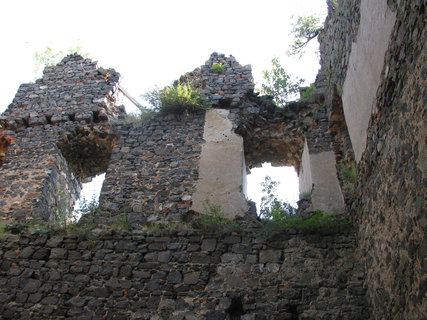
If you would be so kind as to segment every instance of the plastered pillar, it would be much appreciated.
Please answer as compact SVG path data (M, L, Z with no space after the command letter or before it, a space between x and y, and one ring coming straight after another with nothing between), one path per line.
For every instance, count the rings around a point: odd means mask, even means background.
M310 210L321 210L327 213L342 213L345 208L344 200L337 176L334 153L332 151L328 151L316 153L310 153L308 145L306 140L304 147L300 172L299 175L299 189L300 193L310 193L312 204Z
M193 195L193 205L192 209L202 213L206 212L204 203L208 201L213 204L221 206L226 216L231 218L244 215L248 208L246 199L244 194L245 184L245 174L243 138L235 133L232 127L232 123L228 118L229 111L222 109L212 109L207 111L205 120L204 133L203 137L205 141L202 148L199 165L199 180L196 186L196 191Z

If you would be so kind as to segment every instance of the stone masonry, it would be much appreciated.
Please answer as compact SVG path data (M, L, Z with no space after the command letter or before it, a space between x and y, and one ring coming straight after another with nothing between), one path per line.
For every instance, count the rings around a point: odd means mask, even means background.
M273 240L264 240L250 233L203 233L196 231L150 233L103 233L87 237L77 236L54 236L36 235L0 240L0 309L1 319L220 319L357 319L364 320L369 318L362 281L364 273L354 255L355 245L355 233L344 230L317 234L285 234Z
M385 56L379 58L384 65L376 89L373 105L361 106L369 110L369 129L364 133L367 137L367 145L360 155L361 159L357 167L358 180L351 193L346 198L359 229L360 252L367 272L366 284L369 302L373 305L373 319L425 319L427 315L426 263L427 259L426 240L426 203L425 199L426 179L426 89L427 85L426 60L426 1L386 1L386 6L380 14L375 16L373 20L391 15L397 17L390 33L381 35L382 40L388 40ZM342 99L346 89L345 84L349 59L354 42L368 48L367 54L374 54L375 47L367 46L362 37L358 37L359 22L369 20L371 12L359 9L368 5L370 1L352 1L339 1L337 6L331 2L320 47L321 55L322 73L327 74L329 79L325 96L328 104L332 106L331 119L335 124L333 128L337 140L334 148L341 159L349 160L352 156L346 126L343 122ZM341 174L340 179L343 187L347 183ZM363 74L360 81L365 81Z
M124 111L117 104L117 93L119 74L110 69L105 76L98 71L96 63L77 55L72 55L65 58L58 66L46 68L42 79L33 83L21 85L12 103L0 117L0 122L6 135L13 143L8 147L3 164L0 168L0 191L2 195L0 202L0 212L1 220L46 221L54 217L56 212L61 211L69 212L79 195L82 181L106 170L115 138L110 133L110 127L104 124L110 120L117 118Z
M214 53L203 66L179 79L201 89L212 105L210 110L190 115L158 115L145 122L132 122L125 118L119 95L119 73L99 68L96 63L76 55L67 56L59 65L47 68L41 80L21 86L11 105L0 117L0 220L14 226L10 232L18 232L16 221L23 225L44 224L58 218L58 212L70 212L83 182L102 172L107 172L101 195L99 216L86 216L80 230L57 235L23 232L0 237L0 319L298 319L427 319L426 170L426 104L427 100L426 5L424 0L389 0L376 3L381 17L389 15L395 18L383 32L378 28L374 33L384 44L385 55L369 44L371 14L377 11L365 10L372 0L328 1L328 15L320 39L321 68L316 80L316 90L311 98L291 103L284 109L277 108L269 96L260 96L255 92L250 66L242 66L231 56ZM197 204L205 199L228 203L227 216L246 216L245 171L264 162L295 167L303 183L302 191L311 191L311 210L337 211L353 221L353 226L314 229L307 233L291 229L274 236L262 237L262 228L243 224L224 226L223 230L197 229L190 226L203 212ZM354 77L355 55L361 57L356 48L364 48L376 58L377 76L372 86L358 86L358 95L364 95L373 101L352 108L352 112L365 110L364 130L361 141L354 143L354 125L349 122L348 102L354 98L354 87L364 80L364 74ZM226 171L219 151L216 158L208 155L214 150L226 151L233 144L233 169ZM115 213L126 217L126 232L110 219ZM209 118L219 116L224 129L223 135ZM355 181L349 181L343 167L354 167ZM216 63L224 64L225 72L214 72L211 67ZM156 231L155 222L176 230ZM229 197L223 195L225 190L232 190Z

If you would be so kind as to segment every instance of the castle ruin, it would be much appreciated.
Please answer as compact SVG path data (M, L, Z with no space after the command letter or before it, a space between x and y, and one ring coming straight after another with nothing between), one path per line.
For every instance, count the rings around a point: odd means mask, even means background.
M209 110L187 115L157 115L144 122L128 121L121 103L120 75L113 69L105 69L78 55L67 56L58 65L46 68L42 78L33 83L21 85L13 101L0 117L0 221L12 225L46 224L57 218L59 212L70 212L79 195L83 183L100 173L106 173L100 197L100 207L106 214L84 217L96 231L83 234L13 234L0 239L0 319L387 319L425 319L427 315L427 259L425 190L426 182L426 98L427 94L426 1L349 0L329 3L329 12L320 39L321 67L315 83L316 89L311 98L290 103L284 110L275 106L271 98L255 93L250 66L241 66L234 57L215 53L201 67L181 77L200 89L210 102ZM299 175L301 193L312 193L308 211L320 210L351 219L354 224L315 232L287 231L268 239L260 238L253 227L236 231L185 229L152 231L144 227L151 223L190 223L202 214L204 202L220 203L227 217L240 221L257 221L245 194L247 170L263 162L295 167ZM132 231L113 229L118 214L125 215ZM350 184L341 167L357 166L357 181ZM214 62L226 65L223 73L211 71Z

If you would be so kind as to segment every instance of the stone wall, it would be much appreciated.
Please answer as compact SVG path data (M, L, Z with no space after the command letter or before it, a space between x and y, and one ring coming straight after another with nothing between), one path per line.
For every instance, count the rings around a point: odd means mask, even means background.
M350 230L346 230L316 234L285 234L273 240L264 240L251 233L230 233L218 234L191 230L171 233L110 232L85 236L59 236L33 235L0 239L0 314L3 319L206 319L370 319L362 285L363 272L355 256L355 234Z
M254 84L250 65L244 66L240 65L233 56L226 57L224 54L213 53L203 66L193 71L182 76L179 81L189 82L195 87L200 88L203 94L210 100L214 107L225 108L232 107L236 107L242 104L242 100L248 92L253 92L254 88ZM225 68L224 72L215 72L211 67L216 64L221 64Z
M388 7L397 18L391 33L380 37L391 40L384 57L384 63L376 96L367 136L366 150L361 150L357 186L346 199L352 208L351 213L359 225L360 253L367 271L366 283L368 298L372 305L374 319L426 319L426 270L425 266L426 256L425 244L426 224L425 216L426 156L425 90L426 86L426 31L425 27L426 13L426 1L387 1ZM358 38L358 23L366 18L359 15L367 14L359 11L361 1L342 1L336 7L331 4L321 45L322 72L330 75L326 95L327 102L332 108L331 117L334 135L334 148L344 160L348 161L352 154L346 135L346 128L342 123L341 100L340 96L346 94L343 84L348 73L347 68L353 42ZM363 74L360 81L365 81ZM371 105L363 106L371 109Z
M198 230L154 234L135 229L132 233L96 230L87 236L69 236L24 235L6 238L0 242L0 313L4 319L46 319L68 318L79 319L371 319L426 319L426 204L425 197L427 156L426 151L426 1L390 1L386 3L396 18L387 50L368 130L366 150L358 150L357 182L346 193L346 202L351 208L350 217L356 221L357 234L350 229L333 232L306 234L286 233L273 240L264 240L249 232L241 231L220 235ZM98 69L96 64L77 56L70 56L57 67L47 69L43 78L35 83L22 85L11 105L1 117L0 148L0 213L3 220L51 219L57 209L69 210L77 195L81 181L106 170L107 176L101 196L101 206L109 211L125 214L131 226L138 228L152 221L183 223L187 219L201 174L200 156L202 151L205 115L155 117L145 124L118 120L122 113L117 97L118 74L111 70ZM214 53L204 66L182 77L181 81L190 81L203 91L215 107L224 109L232 129L242 137L248 170L266 160L278 165L294 165L301 173L309 167L313 185L314 173L312 165L300 168L305 140L309 156L329 155L327 165L335 178L333 166L337 161L352 163L354 157L341 96L352 93L345 84L354 41L359 41L359 22L365 19L360 0L329 2L329 13L320 41L322 69L317 78L315 95L308 100L291 103L283 110L274 106L270 97L261 97L254 93L250 67L242 67L232 58ZM224 63L225 73L216 73L211 70L213 63ZM337 173L342 187L347 183L342 173ZM340 198L339 190L327 190ZM215 171L223 164L213 163ZM326 165L315 170L321 173Z
M54 218L58 212L71 213L74 202L78 198L82 182L106 170L115 138L110 132L111 128L105 124L108 120L117 118L124 110L118 106L117 95L119 74L110 68L107 72L108 76L101 74L95 63L78 55L70 55L62 60L57 66L46 68L42 78L33 83L21 85L12 103L0 117L2 132L3 152L0 169L0 191L2 195L0 202L0 220L24 220L47 221Z
M396 19L395 14L387 5L387 0L382 0L372 1L362 0L360 8L360 25L358 30L357 39L353 42L349 59L346 77L343 86L343 108L346 121L353 147L356 161L359 161L366 147L367 131L371 114L375 112L375 98L378 87L382 79L381 75L384 65L384 56L390 41L390 35Z
M196 115L180 116L173 115L156 117L147 122L119 121L115 123L115 131L120 137L112 153L100 197L100 206L111 211L128 213L131 220L136 223L142 223L156 221L180 220L189 212L196 183L199 177L199 160L202 144L204 122L204 113Z
M359 165L360 178L353 206L353 211L359 223L360 246L366 256L366 261L368 292L376 318L411 319L425 319L427 315L426 285L427 281L427 266L426 233L427 229L425 192L427 183L426 170L427 157L426 148L426 133L427 60L426 47L427 31L425 25L427 17L425 1L403 1L399 2L389 1L390 8L396 13L397 19L391 35L392 40L385 57L385 67L382 74L383 80L377 92L376 105L377 112L371 120L366 150Z

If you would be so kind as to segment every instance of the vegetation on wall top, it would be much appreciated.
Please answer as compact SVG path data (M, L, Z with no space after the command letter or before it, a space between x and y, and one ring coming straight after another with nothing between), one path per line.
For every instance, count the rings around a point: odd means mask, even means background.
M165 88L161 89L156 88L146 93L142 96L151 106L140 111L144 114L150 113L171 114L188 114L197 112L206 109L208 105L207 99L204 97L199 89L195 88L190 83L177 83L176 85L166 86Z

